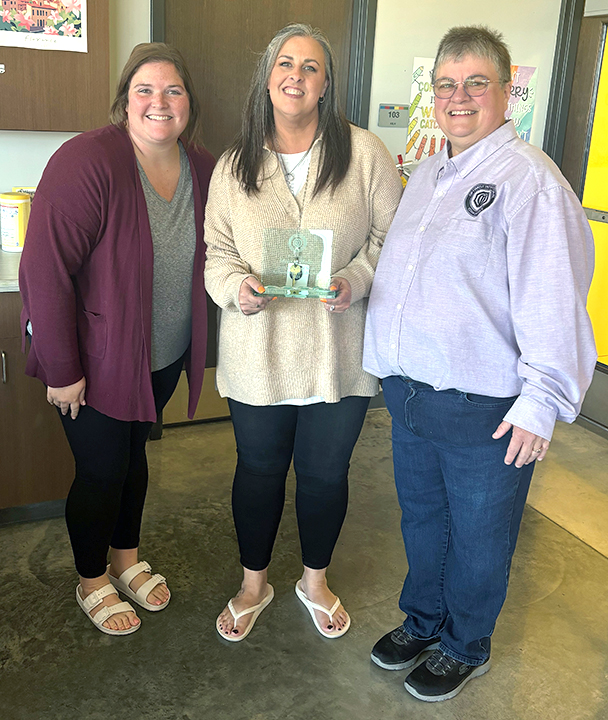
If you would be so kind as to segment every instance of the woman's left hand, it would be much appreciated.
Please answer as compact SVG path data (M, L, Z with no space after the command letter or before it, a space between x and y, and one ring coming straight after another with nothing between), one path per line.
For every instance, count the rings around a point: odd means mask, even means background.
M504 436L509 430L513 429L512 435L504 461L508 465L512 464L514 460L516 468L520 468L535 461L543 461L549 448L550 442L542 437L521 428L514 426L506 421L502 421L492 436L495 440Z
M350 284L346 279L339 277L334 277L330 286L330 290L336 290L337 294L335 298L331 299L321 298L321 302L325 303L326 310L331 313L342 313L346 311L350 305L352 293Z

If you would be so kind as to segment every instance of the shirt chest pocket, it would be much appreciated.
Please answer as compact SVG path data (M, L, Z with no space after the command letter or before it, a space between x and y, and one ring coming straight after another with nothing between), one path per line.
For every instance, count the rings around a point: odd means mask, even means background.
M460 276L472 278L482 278L486 270L492 248L494 234L492 226L481 222L453 218L448 220L444 228L438 235L433 254L443 269L451 269L457 272Z

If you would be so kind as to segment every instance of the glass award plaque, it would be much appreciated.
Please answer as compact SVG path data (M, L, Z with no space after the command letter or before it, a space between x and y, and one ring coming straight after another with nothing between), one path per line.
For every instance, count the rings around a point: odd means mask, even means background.
M329 289L331 282L331 264L333 231L320 229L279 229L269 228L264 230L262 254L262 270L260 279L265 289L262 294L254 291L254 295L276 296L300 298L336 298L336 291Z

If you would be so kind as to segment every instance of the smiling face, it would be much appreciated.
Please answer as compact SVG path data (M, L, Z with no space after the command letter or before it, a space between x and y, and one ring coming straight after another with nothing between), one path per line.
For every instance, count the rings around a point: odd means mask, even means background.
M127 129L132 140L139 147L144 146L148 148L168 146L175 143L188 124L190 107L189 98L182 79L173 64L169 62L150 62L141 66L134 74L129 87L126 111L128 119Z
M505 121L504 115L507 108L511 87L510 82L503 86L496 82L499 78L497 70L491 60L469 55L458 61L447 61L438 67L435 74L435 79L449 78L457 82L462 82L470 76L482 75L492 81L484 95L472 98L467 95L462 85L458 85L454 95L448 99L435 98L435 108L436 120L452 145L452 156L459 154L500 127Z
M280 50L268 82L268 88L274 111L275 121L286 120L292 122L305 123L318 118L318 101L324 94L329 82L326 76L324 52L320 44L312 38L296 36L285 42Z

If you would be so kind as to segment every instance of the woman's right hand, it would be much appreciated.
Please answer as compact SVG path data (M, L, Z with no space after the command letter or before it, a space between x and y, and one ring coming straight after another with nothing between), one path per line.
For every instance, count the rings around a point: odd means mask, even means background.
M77 417L81 406L86 405L85 398L86 379L84 377L77 382L71 385L57 388L47 387L47 399L49 403L58 407L64 416L70 411L73 421Z
M264 288L260 281L255 277L249 276L244 279L240 287L238 299L240 308L244 315L250 315L256 314L265 309L269 302L274 299L267 296L258 296L254 295L254 290L258 292L263 292Z

